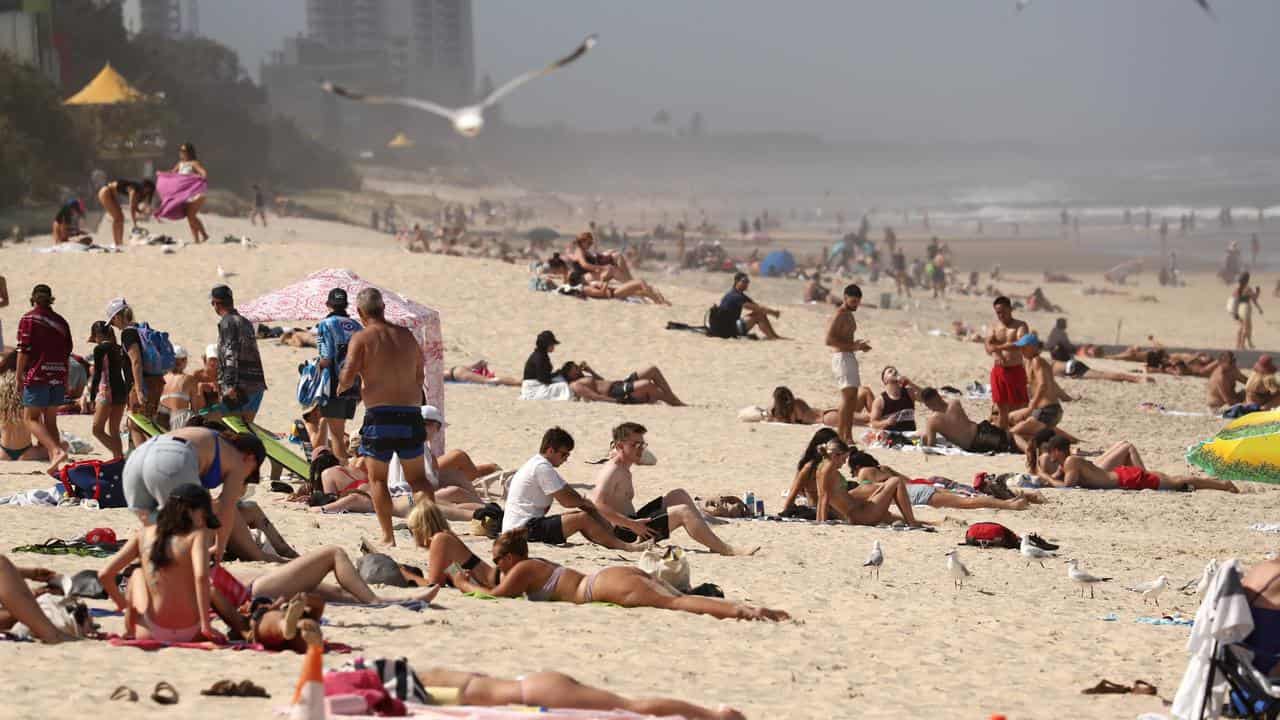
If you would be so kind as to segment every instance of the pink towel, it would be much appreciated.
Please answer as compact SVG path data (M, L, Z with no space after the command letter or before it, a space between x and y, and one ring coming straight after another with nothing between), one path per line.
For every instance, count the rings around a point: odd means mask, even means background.
M186 205L191 198L207 193L207 179L197 174L184 175L168 172L158 172L156 181L157 192L163 202L160 207L155 213L155 217L173 220L179 220L186 217Z

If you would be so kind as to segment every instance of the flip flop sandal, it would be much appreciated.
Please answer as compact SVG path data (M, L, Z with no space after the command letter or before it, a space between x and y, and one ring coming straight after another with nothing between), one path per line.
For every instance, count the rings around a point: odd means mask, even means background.
M126 686L121 685L114 690L109 699L112 701L123 700L130 702L137 702L139 698L137 692Z
M262 687L249 680L234 682L230 680L220 680L208 689L200 691L202 695L218 697L271 698L270 694Z
M219 680L210 687L201 691L201 694L207 696L227 696L235 686L237 684L229 680Z
M1141 695L1150 695L1155 696L1158 692L1157 688L1153 685L1143 680L1136 680L1131 690L1132 694Z
M173 705L179 703L180 697L178 692L171 684L166 681L160 681L155 687L150 697L154 701L158 704L165 705Z
M1102 678L1095 686L1083 690L1082 694L1096 695L1101 694L1130 694L1131 688Z

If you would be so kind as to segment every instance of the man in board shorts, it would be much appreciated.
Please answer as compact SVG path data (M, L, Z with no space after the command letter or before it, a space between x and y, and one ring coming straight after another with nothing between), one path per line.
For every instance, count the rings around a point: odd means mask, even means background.
M994 299L993 306L997 321L985 343L985 348L993 358L990 380L992 398L997 410L999 427L1005 429L1010 427L1009 412L1028 406L1028 379L1019 347L1015 343L1030 331L1025 321L1013 319L1011 301L1005 295Z

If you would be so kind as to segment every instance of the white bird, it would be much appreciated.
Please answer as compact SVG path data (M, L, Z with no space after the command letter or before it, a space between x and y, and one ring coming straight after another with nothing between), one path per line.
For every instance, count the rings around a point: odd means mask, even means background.
M884 562L884 555L879 539L873 542L873 547L867 559L862 566L870 568L869 574L873 573L878 581L879 576L879 572Z
M946 554L948 571L953 578L953 582L956 588L962 588L964 580L972 575L959 559L957 550L954 549Z
M1189 581L1180 588L1181 592L1186 593L1193 590L1195 595L1202 595L1208 588L1212 578L1217 570L1217 558L1208 561L1205 566L1199 579L1193 579Z
M1027 559L1028 568L1033 560L1039 562L1042 568L1044 567L1043 560L1049 558L1055 558L1057 554L1053 551L1043 549L1033 544L1030 540L1029 534L1022 538L1021 542L1020 551L1021 555Z
M411 107L441 116L451 121L456 132L467 137L476 137L484 127L483 112L502 98L530 80L550 73L573 62L586 53L597 44L597 36L593 34L586 37L573 52L545 67L527 72L514 78L492 92L479 103L459 108L450 108L425 100L409 97L366 95L326 81L321 84L325 91L345 98L370 104L397 104Z
M1150 598L1154 601L1156 606L1159 607L1158 597L1168 585L1168 579L1166 575L1161 575L1152 581L1126 588L1131 591L1141 593L1145 604L1146 600Z
M1089 587L1090 594L1090 598L1094 598L1094 585L1098 583L1109 581L1111 577L1098 577L1081 570L1078 567L1078 561L1073 559L1067 561L1069 579L1079 585L1082 598L1085 585Z
M216 271L219 278L222 279L227 279L236 276L236 273L231 271L227 271L219 264Z

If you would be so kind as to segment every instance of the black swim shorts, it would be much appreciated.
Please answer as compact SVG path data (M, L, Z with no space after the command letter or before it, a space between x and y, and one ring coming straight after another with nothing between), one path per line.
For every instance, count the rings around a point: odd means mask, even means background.
M632 520L649 520L647 526L655 532L654 540L666 540L670 535L668 516L662 496L651 501L629 516ZM639 537L629 529L616 525L613 530L615 537L625 542L635 542Z

